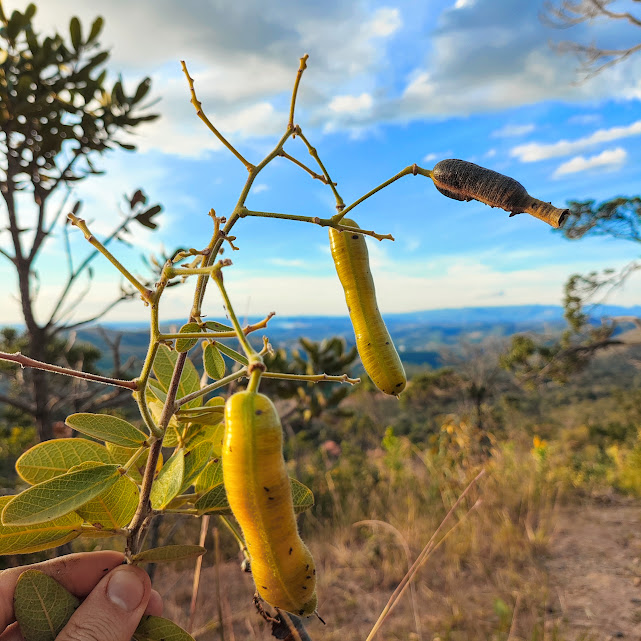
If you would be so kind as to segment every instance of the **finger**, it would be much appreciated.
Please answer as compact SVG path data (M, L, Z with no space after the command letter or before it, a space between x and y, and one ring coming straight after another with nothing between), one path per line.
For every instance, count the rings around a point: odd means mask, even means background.
M163 603L162 598L157 591L152 589L150 598L146 609L144 613L146 615L158 616L162 616L163 610ZM0 641L3 641L1 637L0 636Z
M101 580L75 612L57 637L57 641L130 641L151 597L151 582L147 574L138 567L129 565L116 568Z
M17 580L24 571L31 569L37 569L54 578L66 588L78 597L85 597L108 572L122 563L124 557L123 553L112 551L101 551L97 552L72 554L47 561L39 563L8 569L0 573L0 631L15 619L13 608L13 597Z
M19 627L15 622L6 628L2 634L0 634L0 641L24 641L24 640Z

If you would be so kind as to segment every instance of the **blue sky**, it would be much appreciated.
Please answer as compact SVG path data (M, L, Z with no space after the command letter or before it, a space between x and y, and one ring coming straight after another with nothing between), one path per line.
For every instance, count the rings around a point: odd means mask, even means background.
M115 152L99 161L108 174L85 182L77 189L84 202L82 213L98 237L117 222L120 196L142 186L152 200L165 205L159 233L136 232L133 248L117 247L118 257L135 270L140 268L140 253L183 246L205 246L211 232L209 208L221 215L232 210L247 172L215 139L195 116L179 61L186 60L206 113L248 159L258 162L284 131L294 76L301 54L311 55L300 88L296 119L319 152L344 200L349 203L413 162L429 169L442 158L463 158L515 177L536 197L563 207L567 200L638 194L641 141L641 55L583 82L574 57L557 53L551 44L567 38L606 45L638 42L641 30L599 21L567 30L554 30L538 19L543 3L532 0L444 0L388 2L329 0L325 2L230 0L45 1L39 9L36 21L42 31L66 30L71 15L78 15L86 26L98 14L107 21L101 42L112 49L111 68L122 73L129 86L149 74L162 118L136 134L139 153ZM353 210L359 225L394 235L396 242L369 243L380 308L385 313L449 307L560 303L563 284L570 274L623 265L638 256L638 245L604 238L570 242L527 214L513 217L475 202L460 203L440 196L428 179L408 176ZM240 249L226 273L232 299L241 315L346 314L345 303L329 254L326 230L301 223L245 218L235 229ZM326 217L334 212L334 201L328 188L280 158L261 174L247 203L250 208ZM41 313L44 317L65 274L58 237L49 242L39 264ZM110 299L121 281L104 260L86 302L90 310ZM161 309L163 318L182 318L189 310L192 286L170 289ZM108 320L145 320L148 311L138 302L121 304ZM639 279L609 300L624 305L641 304ZM20 322L18 305L10 300L0 311L0 322ZM221 316L223 308L213 288L206 296L206 313ZM291 141L285 149L305 162L312 162L300 141ZM8 293L14 288L11 268L1 264L0 275ZM72 240L79 258L87 249L79 232ZM4 0L5 10L26 7L26 2Z

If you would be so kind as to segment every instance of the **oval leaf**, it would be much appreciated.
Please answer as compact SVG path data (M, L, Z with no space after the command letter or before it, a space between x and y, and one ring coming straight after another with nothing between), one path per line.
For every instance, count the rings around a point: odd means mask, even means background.
M170 545L146 550L138 554L132 555L132 561L134 564L143 563L154 563L171 562L192 559L194 559L206 553L206 548L198 545Z
M203 351L203 361L204 369L208 376L214 380L220 380L225 374L225 362L218 348L213 344L209 342L205 344Z
M186 453L184 459L184 471L183 482L178 494L182 494L191 486L203 469L211 457L213 446L212 441L203 441L198 443L195 447Z
M234 331L234 328L228 325L213 321L207 321L205 324L206 328L216 332L223 332Z
M184 470L185 465L183 449L178 449L174 453L163 467L153 485L150 498L153 509L162 509L168 505L171 501L179 492L183 482Z
M124 466L129 461L139 448L128 448L115 445L107 442L106 447L114 462ZM142 476L144 472L149 454L149 448L145 448L141 453L132 466L128 470L127 475L138 483L142 483ZM163 463L162 453L160 452L156 470L157 474L162 467Z
M232 514L227 498L224 486L222 483L213 487L197 500L194 506L201 515L207 513L228 514Z
M185 423L198 423L202 425L214 425L221 422L224 414L224 406L218 406L214 407L206 407L194 408L186 410L180 410L175 414L177 421Z
M70 33L72 44L75 50L78 51L81 46L82 42L81 27L80 22L78 18L74 16L70 22Z
M193 637L177 625L170 620L149 615L143 617L133 636L134 641L194 641Z
M81 532L82 518L75 511L64 516L42 524L27 526L10 526L0 525L0 554L6 555L11 554L23 554L35 552L59 546L70 541L78 536ZM2 496L0 500L0 512L13 497L14 496Z
M119 465L95 464L89 469L69 472L29 488L9 501L2 512L2 523L6 525L30 525L42 523L55 519L77 509L106 490L121 477Z
M198 343L198 339L177 339L175 345L176 351L180 353L189 351L191 349ZM197 323L193 322L184 325L180 328L179 333L190 333L201 332L201 329Z
M160 345L156 354L153 365L153 370L155 375L165 392L169 389L170 384L178 354L165 345ZM177 397L180 398L192 393L200 388L200 378L196 369L191 361L188 358L185 362L183 372L180 380ZM202 404L202 398L198 397L183 406L184 408L197 407Z
M15 615L25 641L54 641L59 633L66 624L80 603L79 599L73 595L55 580L42 572L35 570L26 570L19 578L16 584L14 596L14 605Z
M71 468L83 462L92 461L109 464L117 461L112 458L107 449L101 444L81 438L67 438L50 440L40 443L26 451L15 463L16 470L22 479L33 485L37 484L68 472Z
M209 461L196 480L194 484L195 490L198 494L207 491L223 482L222 463L220 458L216 458Z
M121 476L111 487L76 510L77 514L97 529L118 529L128 524L132 519L138 505L139 493L137 483L125 476ZM77 469L88 469L91 463L80 464Z
M119 445L127 447L139 447L145 443L147 439L147 435L130 423L122 419L112 416L104 414L78 413L67 417L66 424L72 428L82 433L97 439L110 442Z
M295 513L300 513L314 506L314 496L312 491L306 486L295 479L291 478L290 479L294 509Z
M229 347L219 342L216 342L216 345L219 350L233 360L243 365L248 365L248 359L243 355Z
M172 416L166 429L163 444L164 447L175 447L182 443L182 431L175 416ZM148 404L152 417L157 424L159 424L163 408L163 404L158 401L149 401Z

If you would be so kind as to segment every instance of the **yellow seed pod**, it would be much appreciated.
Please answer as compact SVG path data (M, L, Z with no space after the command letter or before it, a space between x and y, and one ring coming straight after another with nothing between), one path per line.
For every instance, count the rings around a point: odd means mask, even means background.
M235 394L228 399L225 406L225 430L222 459L223 478L228 500L234 515L241 527L251 560L251 570L259 595L273 606L300 616L309 616L316 610L317 600L315 591L316 575L315 565L311 554L298 533L289 481L282 452L282 428L276 409L267 396L253 392L244 391Z
M528 213L546 222L556 228L561 227L569 214L569 209L560 209L530 196L522 184L510 177L467 161L456 159L447 159L439 162L432 171L431 177L438 190L447 197L462 201L468 201L474 199L493 207L499 207L514 214Z
M389 395L399 395L406 386L406 378L403 366L377 306L374 283L370 272L367 246L363 235L346 231L340 232L330 227L329 234L331 251L339 278L344 290L349 313L355 333L356 343L364 368L378 389ZM342 219L341 224L352 227L359 227L352 219Z

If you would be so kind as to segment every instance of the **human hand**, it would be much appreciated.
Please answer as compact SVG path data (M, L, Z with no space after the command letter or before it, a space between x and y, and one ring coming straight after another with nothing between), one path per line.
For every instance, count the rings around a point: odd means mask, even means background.
M122 565L123 554L112 550L68 555L40 563L8 569L0 573L0 641L23 641L14 613L13 600L16 583L23 571L30 569L39 570L52 577L78 598L86 597L57 637L57 641L130 641L133 634L143 614L162 615L162 601L160 595L152 589L148 575L140 568L130 565Z

